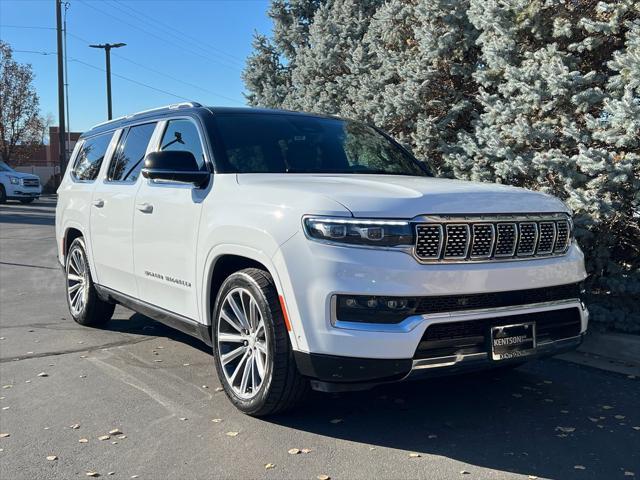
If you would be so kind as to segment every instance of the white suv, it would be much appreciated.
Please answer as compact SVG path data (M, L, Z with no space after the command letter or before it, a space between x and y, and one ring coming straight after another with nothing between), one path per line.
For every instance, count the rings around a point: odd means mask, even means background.
M39 177L35 175L17 172L3 161L0 161L0 204L6 202L6 200L17 200L25 204L30 203L39 198L42 190Z
M363 389L386 382L485 368L517 365L528 359L577 347L587 328L588 313L580 298L580 282L586 277L583 254L572 236L572 222L567 207L554 197L513 187L434 178L423 164L382 131L362 123L327 116L254 109L211 108L188 103L135 114L94 127L80 139L57 195L56 228L60 261L65 267L69 309L74 319L82 325L102 325L110 319L116 302L198 337L212 346L217 373L230 400L244 413L266 416L294 405L309 388L328 391Z

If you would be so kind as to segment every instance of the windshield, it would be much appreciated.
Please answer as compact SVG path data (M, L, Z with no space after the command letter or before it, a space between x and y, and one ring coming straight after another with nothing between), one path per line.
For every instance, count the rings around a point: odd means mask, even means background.
M329 173L352 174L380 174L426 176L430 175L427 169L397 143L374 128L358 122L329 118L296 115L251 113L247 114L219 114L214 117L215 129L213 136L221 147L223 159L218 153L217 159L223 173Z
M3 172L13 172L15 171L4 162L5 161L0 161L0 171Z

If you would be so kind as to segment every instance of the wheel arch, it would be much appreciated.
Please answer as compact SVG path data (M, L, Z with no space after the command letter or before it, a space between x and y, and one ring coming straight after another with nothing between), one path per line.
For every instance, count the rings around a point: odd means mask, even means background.
M212 325L212 312L217 294L224 280L231 274L245 268L258 268L267 271L273 279L277 290L281 292L278 276L273 264L263 252L247 247L231 245L215 247L209 254L203 274L202 303L203 313L202 317L208 327Z

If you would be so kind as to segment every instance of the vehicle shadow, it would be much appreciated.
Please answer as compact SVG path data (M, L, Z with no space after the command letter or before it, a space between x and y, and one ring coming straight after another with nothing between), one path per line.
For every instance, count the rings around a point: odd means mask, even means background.
M198 339L154 320L139 313L132 313L129 317L123 318L113 318L101 329L122 333L130 334L162 337L185 344L209 354L211 353L211 349L205 343Z
M472 465L543 478L608 478L621 475L620 467L632 470L640 464L640 454L637 450L637 433L629 426L620 426L611 413L596 422L592 420L603 415L602 405L623 404L612 397L631 394L624 386L625 378L619 378L619 390L591 388L594 377L603 374L557 360L544 360L510 371L494 371L381 386L371 391L335 395L330 402L326 394L316 394L298 411L268 421L306 432L365 444L372 448L390 448L418 454L442 456L468 464L464 468L472 473ZM427 458L422 458L426 475L431 472ZM635 400L640 397L636 381ZM638 410L627 399L630 410Z
M47 225L52 226L55 224L55 220L54 216L44 215L25 214L13 213L7 214L4 210L0 214L0 223L7 224L41 225Z
M640 382L627 380L623 375L612 374L554 359L533 362L514 370L495 370L470 374L383 385L369 391L334 394L313 392L301 407L291 412L254 421L266 422L318 435L365 444L369 449L384 448L399 450L400 457L408 458L410 452L422 455L410 461L423 461L425 478L434 472L427 456L442 456L464 463L464 470L474 473L473 467L489 468L511 473L546 478L562 478L598 479L616 477L640 464L640 450L636 448L638 433L630 426L640 424ZM138 314L134 314L127 318L112 320L106 327L113 331L170 338L210 354L210 348L197 339ZM627 422L616 419L620 412L625 412Z

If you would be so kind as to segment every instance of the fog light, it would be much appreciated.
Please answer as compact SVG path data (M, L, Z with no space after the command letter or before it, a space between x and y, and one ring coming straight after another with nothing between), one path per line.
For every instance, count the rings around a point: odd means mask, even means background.
M345 305L348 307L353 308L357 307L358 303L357 302L354 298L347 298L345 302Z

